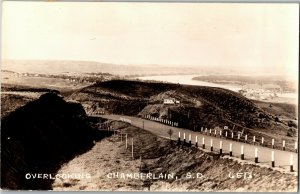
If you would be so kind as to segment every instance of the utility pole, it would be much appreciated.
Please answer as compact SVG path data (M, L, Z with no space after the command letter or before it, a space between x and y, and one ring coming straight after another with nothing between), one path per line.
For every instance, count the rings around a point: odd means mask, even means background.
M134 156L133 155L133 137L132 140L132 150L131 148L132 156L132 160Z

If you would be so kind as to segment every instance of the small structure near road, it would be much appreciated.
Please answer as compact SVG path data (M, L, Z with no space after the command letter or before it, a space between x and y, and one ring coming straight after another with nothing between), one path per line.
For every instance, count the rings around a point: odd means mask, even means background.
M172 98L173 99L165 99L163 100L163 104L169 105L180 104L180 101L177 100Z

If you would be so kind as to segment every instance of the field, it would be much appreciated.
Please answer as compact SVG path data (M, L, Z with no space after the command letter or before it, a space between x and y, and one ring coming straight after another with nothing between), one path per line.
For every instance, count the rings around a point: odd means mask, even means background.
M90 85L86 83L73 82L67 79L50 77L32 76L24 76L20 74L14 72L8 71L1 71L2 76L1 77L1 85L20 86L30 87L35 88L45 88L64 91L65 90L69 91L70 90L74 90Z

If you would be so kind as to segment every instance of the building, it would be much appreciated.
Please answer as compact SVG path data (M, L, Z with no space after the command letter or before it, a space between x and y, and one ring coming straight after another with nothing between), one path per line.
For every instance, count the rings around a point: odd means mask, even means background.
M179 101L175 99L164 99L163 104L173 105L176 104L180 104L180 101Z

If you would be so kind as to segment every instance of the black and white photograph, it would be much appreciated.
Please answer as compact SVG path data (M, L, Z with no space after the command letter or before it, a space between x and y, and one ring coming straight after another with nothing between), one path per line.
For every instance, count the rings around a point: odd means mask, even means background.
M2 1L1 49L1 191L14 190L97 191L160 192L298 192L298 109L299 51L299 3L211 3L189 2L130 2L12 1Z

